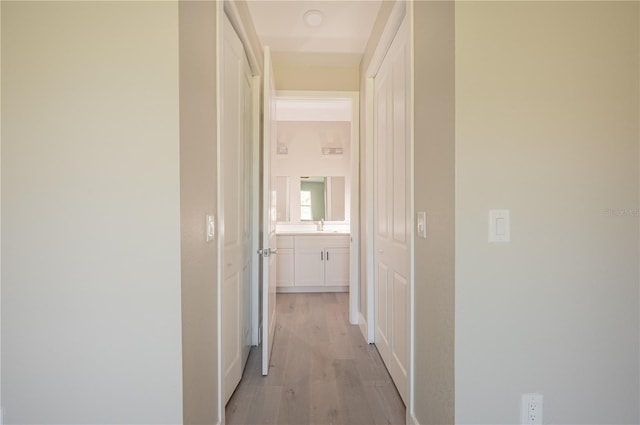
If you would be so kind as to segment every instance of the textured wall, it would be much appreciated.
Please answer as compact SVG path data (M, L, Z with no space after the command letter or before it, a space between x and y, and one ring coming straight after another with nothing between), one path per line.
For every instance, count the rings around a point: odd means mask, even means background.
M451 424L454 420L454 204L455 165L454 150L455 145L454 108L455 85L454 30L454 3L447 1L415 2L414 9L414 139L414 191L415 211L425 211L427 215L427 239L415 238L415 416L420 424Z
M217 247L215 241L207 243L205 239L205 218L207 214L215 214L217 210L217 119L216 64L217 16L220 5L213 1L180 1L180 176L181 244L183 358L184 424L216 424L219 420L218 394L217 317L218 308L217 271Z
M178 3L164 2L2 2L2 392L6 423L177 423L182 422L180 268L179 236Z
M544 393L544 423L638 423L639 358L638 285L638 112L638 2L457 2L456 7L456 417L457 423L517 423L521 392ZM487 243L488 210L498 208L511 210L511 243L499 245Z

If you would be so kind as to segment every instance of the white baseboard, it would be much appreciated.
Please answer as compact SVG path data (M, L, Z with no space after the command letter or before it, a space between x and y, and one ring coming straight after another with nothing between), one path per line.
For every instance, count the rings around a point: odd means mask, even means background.
M349 286L290 286L286 287L277 287L276 290L277 293L310 293L333 292L349 292Z
M409 413L407 410L407 424L410 425L420 425L417 419L413 413Z
M366 319L362 313L363 312L359 312L359 323L358 323L362 334L365 340L365 341L369 342L368 339L368 327Z

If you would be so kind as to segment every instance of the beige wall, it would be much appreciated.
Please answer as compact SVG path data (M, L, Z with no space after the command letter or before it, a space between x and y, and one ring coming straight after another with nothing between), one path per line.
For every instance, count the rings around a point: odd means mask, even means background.
M216 213L217 150L216 85L216 16L218 7L214 1L180 1L180 159L181 197L180 201L181 219L183 362L184 424L216 424L220 413L217 404L218 393L217 336L217 251L216 242L205 242L205 215Z
M351 123L346 121L277 121L277 143L287 147L288 151L286 155L272 154L272 166L275 174L279 176L289 176L293 177L308 176L345 176L350 180L351 172ZM342 155L325 156L322 151L323 147L340 147L344 150ZM274 151L278 148L274 146Z
M1 158L2 144L2 129L1 131L2 123L2 114L1 110L2 98L2 90L1 86L2 76L2 69L1 60L2 56L0 53L0 242L2 240L2 206L1 208L2 202L2 162ZM3 414L1 406L2 406L2 393L1 389L2 375L2 352L1 348L2 344L2 302L2 257L1 250L2 244L0 243L0 418L2 421ZM2 44L2 8L0 3L0 47Z
M2 335L2 397L6 423L133 423L137 424L178 423L182 422L182 384L179 227L178 16L177 2L2 2Z
M544 393L544 423L638 423L639 376L638 211L639 206L638 161L638 2L456 2L456 267L455 362L456 423L517 423L521 392ZM487 244L488 210L498 208L511 210L511 243Z
M278 221L300 222L300 190L301 176L343 177L342 190L337 191L341 196L341 206L333 205L332 211L340 211L342 219L338 220L327 215L326 221L350 221L351 155L351 123L342 121L278 121L276 130L278 143L286 146L289 152L285 155L272 154L272 165L275 176L287 177L288 187L284 193L278 193L278 199L282 202ZM329 143L333 146L343 147L343 155L325 156L322 152L322 148L325 143ZM289 220L285 220L287 206L289 210ZM274 146L274 152L278 148ZM335 195L335 191L330 192Z
M452 424L454 420L454 228L455 108L454 3L449 1L428 1L414 4L414 151L414 193L415 211L425 211L427 215L427 239L415 238L415 385L415 416L420 424Z
M359 91L359 76L357 67L337 67L307 66L283 64L279 64L274 61L274 77L277 90L295 90L318 91Z

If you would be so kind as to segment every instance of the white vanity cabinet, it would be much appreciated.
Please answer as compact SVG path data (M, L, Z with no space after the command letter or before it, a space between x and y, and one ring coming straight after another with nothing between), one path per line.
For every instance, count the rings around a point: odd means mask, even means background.
M348 247L335 247L331 248L325 248L325 285L330 286L348 286L350 282L350 253Z
M278 247L277 284L280 292L308 292L341 291L348 290L350 272L349 235L341 234L330 235L324 234L305 234L307 235L284 236L278 236Z

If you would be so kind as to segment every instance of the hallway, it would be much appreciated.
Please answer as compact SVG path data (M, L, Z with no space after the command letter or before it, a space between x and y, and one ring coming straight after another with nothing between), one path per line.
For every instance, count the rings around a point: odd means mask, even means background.
M260 372L260 347L253 347L241 382L228 404L226 410L226 423L232 425L283 424L405 424L405 407L375 347L366 343L358 327L348 324L348 293L315 293L311 294L277 294L278 327L276 332L269 376L263 377Z

